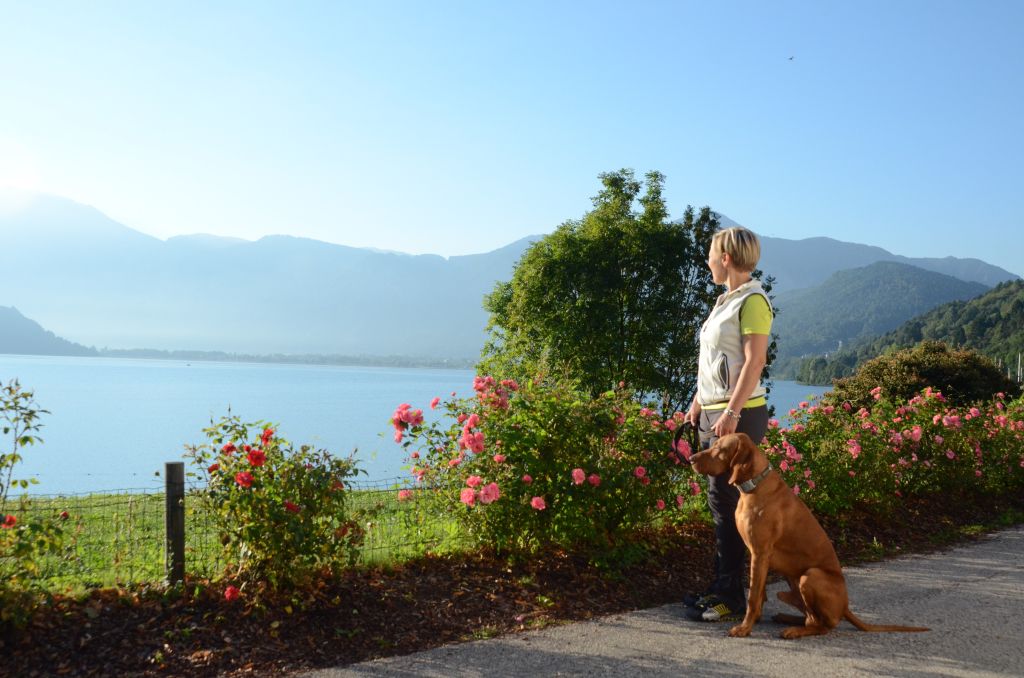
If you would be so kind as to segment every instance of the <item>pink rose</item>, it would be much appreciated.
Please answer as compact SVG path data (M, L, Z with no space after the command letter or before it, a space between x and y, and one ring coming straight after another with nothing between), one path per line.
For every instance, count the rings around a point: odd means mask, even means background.
M588 476L587 480L591 485L595 487L599 486L601 481L599 476L595 473Z
M637 466L634 470L634 475L638 478L643 478L646 474L646 469L642 466Z
M852 457L855 459L861 454L862 450L860 445L857 440L851 439L847 441L849 451Z
M524 474L522 477L522 481L523 483L528 485L532 483L533 479L532 478L529 474Z
M660 499L659 498L656 502L656 506L658 510L664 510L666 506L664 500Z
M438 396L439 397L435 397L431 400L430 405L431 409L436 409L438 405L440 402L440 397Z
M531 507L536 510L542 510L546 509L546 504L544 498L539 496L536 496L531 499Z
M493 455L493 460L497 463L503 463L506 459L505 455L498 453L500 454L497 454Z
M474 506L476 499L476 493L473 489L466 487L468 488L463 488L460 494L460 501L468 506Z
M497 483L493 482L481 488L479 497L482 504L489 504L500 498L500 491Z
M466 485L471 488L475 488L479 486L482 482L482 478L480 476L472 475L466 479Z
M398 501L402 502L407 501L412 499L412 491L407 489L402 489L404 490L399 490L398 495Z
M571 473L573 480L574 484L578 485L583 484L586 478L586 474L582 468L574 468Z
M676 445L676 449L685 459L689 460L693 453L691 446L686 440L680 439Z

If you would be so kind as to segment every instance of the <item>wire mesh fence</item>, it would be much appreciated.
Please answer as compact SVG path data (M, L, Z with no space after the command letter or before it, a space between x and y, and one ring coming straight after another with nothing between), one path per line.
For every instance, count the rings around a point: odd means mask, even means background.
M10 497L7 509L28 519L36 516L61 520L64 536L61 552L44 557L37 577L53 590L101 587L160 582L166 578L165 560L168 537L165 522L165 491L148 488L130 488L93 493ZM373 482L349 481L348 515L360 517L365 536L360 560L367 564L408 559L427 552L459 550L469 544L449 506L442 503L438 491L419 486L408 501L398 501L400 478ZM213 577L223 571L226 564L215 518L203 505L204 484L190 480L185 487L185 569L188 576Z
M452 513L450 504L443 502L438 489L418 486L407 501L398 501L399 478L386 481L350 483L351 512L366 515L366 536L362 551L362 561L369 563L390 560L401 560L430 551L451 551L465 547L468 543L468 537Z
M57 554L45 556L40 563L39 577L55 587L72 586L92 587L160 580L163 575L164 513L163 493L145 489L128 488L111 492L68 495L39 495L21 498L11 507L26 518L39 517L59 518L62 522L64 535L62 550Z

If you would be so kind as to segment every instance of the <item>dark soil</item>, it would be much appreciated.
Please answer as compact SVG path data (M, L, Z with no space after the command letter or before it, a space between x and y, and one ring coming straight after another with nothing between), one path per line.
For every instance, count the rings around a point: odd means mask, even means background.
M221 587L206 588L203 582L188 582L183 592L139 589L96 591L83 600L59 599L42 611L25 631L0 641L0 676L151 676L278 675L428 649L449 643L476 639L679 601L686 592L703 590L708 582L713 554L713 532L708 525L694 521L647 538L651 551L643 560L610 574L609 568L590 565L585 557L559 552L514 562L485 553L455 557L427 557L395 567L357 570L289 599L278 600L259 610L223 600ZM983 533L973 525L990 529L1023 519L1024 499L966 499L946 496L909 502L898 511L879 516L863 510L843 520L822 521L844 564L942 548Z

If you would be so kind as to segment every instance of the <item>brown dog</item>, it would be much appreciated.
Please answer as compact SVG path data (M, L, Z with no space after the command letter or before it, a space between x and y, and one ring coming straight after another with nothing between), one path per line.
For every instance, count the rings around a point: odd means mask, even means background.
M779 599L801 611L805 616L778 614L774 619L778 622L803 625L787 627L780 635L788 639L828 633L844 618L863 632L919 632L929 628L865 624L850 611L845 581L836 553L827 535L808 509L771 467L766 457L745 433L737 433L720 438L710 449L695 454L691 459L692 467L704 476L731 473L729 482L739 487L741 494L736 511L736 525L751 554L750 585L746 614L742 622L730 629L729 636L746 638L761 615L768 569L775 571L787 577L791 590L777 593Z

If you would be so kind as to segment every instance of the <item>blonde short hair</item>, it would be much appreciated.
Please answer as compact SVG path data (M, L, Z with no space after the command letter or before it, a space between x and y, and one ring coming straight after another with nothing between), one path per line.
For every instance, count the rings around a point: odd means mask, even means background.
M729 255L737 269L748 272L753 271L756 267L760 257L760 243L756 234L743 227L731 227L717 232L712 236L711 250Z

